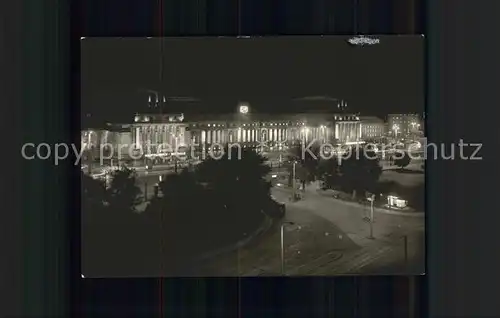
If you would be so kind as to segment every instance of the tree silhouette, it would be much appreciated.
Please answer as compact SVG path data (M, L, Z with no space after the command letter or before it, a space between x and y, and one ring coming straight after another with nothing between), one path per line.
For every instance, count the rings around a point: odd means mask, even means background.
M292 147L288 156L290 161L294 161L298 163L296 166L296 178L300 180L304 189L307 184L321 177L318 169L321 156L320 155L320 144L317 142L310 146L309 148L307 143L303 142L304 143L297 144ZM288 165L289 172L292 174L293 165Z
M181 275L195 256L208 247L206 243L210 243L210 236L206 234L206 220L210 214L206 212L212 208L207 202L203 187L197 183L192 173L185 169L180 173L167 175L165 179L158 184L163 196L151 200L144 214L148 226L149 248L152 248L159 267L163 270L163 275ZM161 270L156 267L156 271Z
M115 170L111 173L111 182L108 190L109 194L109 203L111 209L122 212L136 212L135 206L142 202L140 189L136 183L136 175L135 171L125 167L121 167L121 169Z
M152 200L144 213L150 232L148 236L157 238L155 243L150 244L157 246L158 261L166 273L178 275L185 274L195 262L196 258L208 251L232 244L257 227L261 223L263 216L260 211L263 207L265 198L269 198L269 185L263 177L271 170L264 163L264 158L250 150L242 150L240 160L238 157L237 148L233 148L229 157L226 146L224 156L220 159L208 159L196 166L194 173L185 169L179 174L168 175L159 185L163 196Z
M85 275L90 276L130 275L138 272L142 265L143 254L141 252L147 244L141 243L142 234L146 232L140 216L133 212L137 201L138 193L134 186L135 179L131 170L127 170L115 171L112 175L111 187L107 190L103 181L93 179L86 175L82 174L82 265Z
M219 160L209 159L198 165L193 173L185 169L178 174L168 175L159 185L162 195L152 199L143 214L133 213L140 198L140 190L135 184L135 171L125 168L112 173L109 189L106 191L103 183L89 178L84 181L89 189L82 192L82 204L88 207L95 207L95 217L84 225L85 239L84 247L86 273L102 276L115 275L121 271L122 275L181 275L189 273L190 267L201 254L236 242L255 230L261 223L264 217L262 210L266 208L266 200L270 199L270 185L264 178L270 170L261 156L250 150L243 149L240 160L237 155L237 149L233 149L230 160L227 154Z
M241 155L238 154L239 150L234 146L229 151L227 145L224 150L224 155L219 159L210 158L197 166L195 171L197 180L203 183L213 190L231 198L225 200L234 199L251 204L256 203L259 199L269 197L270 185L264 178L271 170L269 166L265 164L265 158L252 150L248 149L241 149Z
M104 181L95 179L81 171L81 193L82 213L83 216L87 216L91 213L101 213L105 207L108 201L108 194L106 190Z
M239 157L237 148L230 148L230 152L227 146L221 159L209 159L203 162L197 167L195 172L197 180L205 185L210 192L211 201L219 207L223 206L224 213L232 213L231 217L235 223L234 229L245 228L250 228L262 220L262 215L260 211L265 207L270 197L270 183L264 178L271 170L265 163L265 158L250 149L241 149L241 156Z
M398 150L394 157L394 165L398 166L401 170L410 164L411 160L411 158L408 152Z
M319 164L318 171L319 176L320 174L320 179L323 183L323 187L330 189L335 189L340 186L340 170L339 172L340 167L337 158L331 158L329 159L321 160Z
M382 171L378 158L374 152L360 147L353 147L347 154L343 155L339 169L341 187L347 192L352 192L353 200L357 195L357 193L366 191L373 192L375 190Z

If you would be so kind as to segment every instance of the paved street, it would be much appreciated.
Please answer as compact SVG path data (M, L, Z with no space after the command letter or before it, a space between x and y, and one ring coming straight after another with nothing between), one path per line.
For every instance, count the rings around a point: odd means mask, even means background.
M343 202L308 191L304 200L292 203L287 200L292 193L288 190L273 188L274 198L287 204L287 214L285 220L294 222L299 226L287 226L285 233L285 271L287 275L321 275L371 273L378 273L381 269L405 262L405 248L403 236L408 237L407 254L409 260L423 257L424 219L376 213L374 217L374 239L369 239L369 224L362 220L367 211L360 207L347 205ZM240 276L279 275L281 271L280 250L280 233L278 224L262 236L238 251L205 262L197 274L205 276ZM412 267L416 273L423 273L423 258L417 265Z
M327 255L331 258L340 259L347 252L359 248L347 237L342 235L342 233L337 227L321 218L299 208L291 206L287 208L286 221L293 221L296 225L286 225L284 232L284 245L285 273L322 256ZM195 274L202 276L248 276L271 275L281 275L280 225L276 223L270 230L243 248L203 263Z
M284 243L285 259L285 271L287 275L323 275L369 273L380 273L398 267L404 272L405 254L405 235L407 239L407 256L409 260L418 258L417 264L411 262L412 271L416 274L423 273L424 237L424 218L391 215L375 211L373 230L374 239L368 238L370 233L369 223L362 219L369 214L369 208L335 199L317 188L317 184L307 186L303 201L290 202L291 190L280 187L274 187L271 192L275 199L288 205L285 221L292 221L297 225L285 227ZM280 242L280 224L275 224L272 228L243 248L202 262L192 274L199 276L240 276L281 275ZM138 184L143 191L147 182L148 196L152 196L154 184L158 182L158 175L174 172L169 169L145 173L138 170Z
M425 222L424 218L391 215L378 212L374 213L373 235L375 239L370 239L370 227L368 222L364 221L363 217L368 215L369 211L368 206L364 207L348 203L323 195L314 185L310 185L307 189L304 200L293 203L294 206L300 207L315 215L324 219L335 225L361 249L354 251L337 262L329 264L326 259L318 269L310 272L319 275L350 273L360 273L365 272L370 268L370 272L377 270L377 266L385 266L397 262L403 262L405 257L405 235L407 239L407 254L409 259L423 257L424 241L424 232ZM288 191L275 189L274 193ZM300 270L293 274L301 274Z
M366 237L369 237L369 224L363 221L363 217L368 216L370 211L369 206L362 206L355 203L341 201L333 198L323 191L317 189L317 185L313 184L307 186L305 195L303 200L294 203L294 205L308 210L339 226L348 236L355 240L357 244L364 245L367 241ZM393 215L377 212L374 213L374 236L381 238L387 237L399 233L403 234L414 231L423 231L425 224L424 218ZM277 192L290 193L289 189L275 188L273 194Z

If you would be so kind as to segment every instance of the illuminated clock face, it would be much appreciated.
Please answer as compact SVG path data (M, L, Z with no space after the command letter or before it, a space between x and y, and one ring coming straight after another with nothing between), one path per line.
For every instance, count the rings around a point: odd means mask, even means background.
M242 106L240 106L239 109L240 113L245 114L247 114L249 110L248 106L244 105Z

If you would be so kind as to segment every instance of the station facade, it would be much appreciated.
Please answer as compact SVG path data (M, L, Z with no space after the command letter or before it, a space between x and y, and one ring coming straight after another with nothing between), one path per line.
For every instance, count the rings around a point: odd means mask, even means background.
M267 151L283 150L293 145L304 141L308 143L314 141L336 145L354 144L362 142L362 124L358 116L352 114L312 113L298 114L253 114L240 112L235 114L186 116L182 114L137 114L132 124L120 125L99 130L88 130L82 132L82 144L92 149L97 148L106 143L113 145L115 152L124 155L140 149L148 156L170 156L174 154L181 155L188 152L201 153L216 145L222 146L228 143L237 143L243 148L255 148L264 146Z
M182 114L166 115L143 114L135 116L135 121L132 125L132 140L135 146L144 148L149 145L168 144L173 148L196 147L200 149L207 149L216 144L221 145L228 143L237 143L244 147L259 147L263 143L272 150L281 147L287 147L297 142L304 141L309 142L315 140L322 143L341 144L353 144L361 141L362 129L360 119L356 115L314 114L295 114L269 115L261 114L249 116L233 115L207 116L192 116L186 119Z

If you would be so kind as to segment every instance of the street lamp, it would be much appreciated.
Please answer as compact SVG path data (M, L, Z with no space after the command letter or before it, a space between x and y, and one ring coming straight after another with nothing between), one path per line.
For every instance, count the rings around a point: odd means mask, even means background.
M296 163L295 159L292 163L292 186L293 192L292 191L293 198L292 196L292 201L295 201L296 199L296 167Z
M280 238L281 256L281 273L284 277L285 274L284 261L284 227L287 225L295 225L295 223L294 222L286 221L282 223L280 229ZM299 225L298 229L302 228Z
M304 141L308 140L308 134L310 130L308 127L304 127L303 129L302 127L302 132Z
M396 124L394 124L392 128L393 129L395 134L395 138L397 138L397 134L399 129L399 126Z
M369 239L374 239L373 232L373 227L374 217L373 219L374 211L374 207L375 195L373 194L366 200L370 201L370 217L369 221L370 227L370 232Z
M412 129L412 133L415 133L416 131L416 129L414 128L421 126L415 122L413 122L411 123Z
M326 138L325 139L325 134L326 126L324 125L320 125L320 133L322 141L324 142Z

